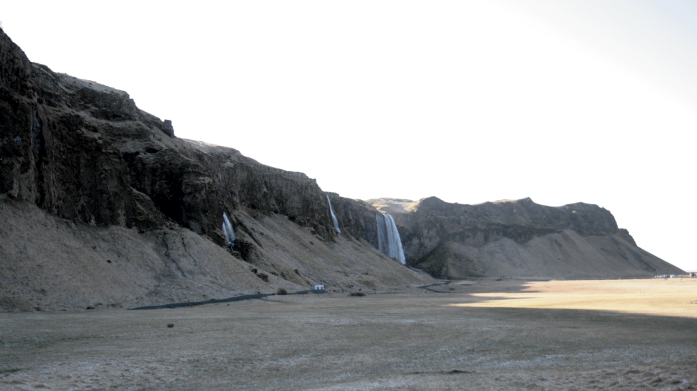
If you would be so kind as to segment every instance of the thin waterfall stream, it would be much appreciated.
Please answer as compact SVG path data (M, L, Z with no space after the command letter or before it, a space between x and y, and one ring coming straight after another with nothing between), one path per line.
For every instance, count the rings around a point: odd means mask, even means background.
M341 229L339 228L338 221L333 210L331 202L329 197L327 194L327 199L329 204L329 208L330 212L334 227L338 233L341 233Z
M229 248L233 252L234 244L236 237L231 223L225 212L223 215L223 220L222 229L226 239Z

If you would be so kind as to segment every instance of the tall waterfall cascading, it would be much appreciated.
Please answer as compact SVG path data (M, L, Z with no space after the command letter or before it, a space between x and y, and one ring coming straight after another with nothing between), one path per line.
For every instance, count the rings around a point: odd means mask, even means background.
M399 260L402 264L406 264L405 257L399 233L393 218L388 214L377 213L376 216L377 225L379 250L386 255Z
M329 204L329 208L330 212L334 227L338 233L341 233L341 231L338 224L338 221L334 213L331 203L330 199L327 194L327 199Z
M236 237L232 226L226 213L224 213L223 215L224 223L223 221L222 229L229 247L232 252L234 245L234 244Z

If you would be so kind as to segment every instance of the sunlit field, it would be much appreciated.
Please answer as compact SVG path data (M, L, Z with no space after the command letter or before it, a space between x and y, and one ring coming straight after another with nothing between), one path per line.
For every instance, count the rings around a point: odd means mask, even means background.
M457 306L504 308L553 309L598 310L637 314L686 317L697 318L697 305L691 302L697 302L697 278L669 278L667 279L563 281L526 282L521 292L509 293L496 292L476 293L470 296L486 300L472 303L458 303L450 305Z

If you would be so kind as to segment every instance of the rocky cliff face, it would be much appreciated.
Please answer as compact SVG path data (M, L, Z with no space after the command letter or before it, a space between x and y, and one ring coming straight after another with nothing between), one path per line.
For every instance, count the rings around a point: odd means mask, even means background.
M29 63L23 53L3 34L3 69L10 71L3 77L2 136L2 152L0 192L32 203L63 218L80 220L92 225L119 225L149 229L160 226L162 220L147 211L157 210L164 217L220 242L222 237L219 227L222 214L241 207L286 215L298 223L312 228L326 241L336 236L330 226L324 194L314 181L304 175L267 167L241 155L238 151L175 138L172 125L138 109L126 93L98 84L51 72L47 67Z
M341 229L354 237L362 238L377 248L378 244L376 218L377 209L365 201L340 197L337 193L328 193L330 198Z
M88 239L84 226L97 230L128 230L120 237L141 250L122 255L132 267L129 275L140 269L146 277L137 288L121 282L129 280L103 276L109 269L97 268L90 280L103 279L102 289L123 290L120 299L109 299L120 303L165 302L187 297L175 295L163 287L181 286L195 298L205 295L263 290L274 291L276 287L301 289L318 282L337 289L375 289L430 281L429 277L388 259L362 238L371 236L359 225L349 231L356 236L338 236L333 227L325 193L306 175L264 166L232 149L176 138L172 124L138 109L127 93L103 85L52 72L48 67L31 63L17 46L0 29L0 190L3 218L18 220L19 216L48 221L49 231L32 221L13 221L14 228L0 238L0 268L6 297L33 302L48 295L56 306L63 305L51 286L71 286L75 302L88 303L90 295L73 286L90 286L88 280L70 280L81 273L59 273L64 279L39 278L45 283L34 286L32 270L17 266L26 258L43 265L50 259L52 267L74 268L117 258L117 253L98 254L90 249L89 240L104 241L104 236ZM223 212L229 214L238 237L234 254L229 254L221 228ZM71 246L84 247L87 258L72 263L65 253L49 251L51 247ZM54 242L35 241L32 246L46 246L46 252L11 243L33 235L51 237ZM17 290L12 287L22 280L32 281L30 290ZM192 239L189 233L197 234L197 253L187 250ZM238 280L222 269L240 270ZM36 211L21 203L38 206Z
M656 274L680 273L680 270L639 248L626 230L618 228L615 220L610 212L596 205L580 203L554 207L535 204L531 199L491 202L475 205L449 204L435 197L431 197L416 202L405 200L381 199L368 201L377 208L392 214L398 226L408 263L428 271L435 276L445 278L462 278L476 276L496 276L550 278L589 278L644 277Z
M396 214L395 219L398 223L407 254L413 259L419 259L432 250L440 243L446 241L456 241L467 245L480 246L503 238L507 238L520 243L527 242L535 237L562 231L568 229L573 230L583 235L604 235L617 233L618 228L614 218L610 212L598 206L580 203L556 207L550 207L536 204L529 198L520 200L492 202L476 205L449 204L435 197L429 197L411 206L411 213Z

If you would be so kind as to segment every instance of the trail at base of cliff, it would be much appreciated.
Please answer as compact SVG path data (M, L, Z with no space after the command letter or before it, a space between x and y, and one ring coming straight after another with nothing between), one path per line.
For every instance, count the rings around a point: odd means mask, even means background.
M496 390L692 390L697 388L697 304L691 313L687 305L697 286L697 279L655 280L625 281L554 281L539 283L511 280L443 285L426 289L411 288L401 293L351 297L344 294L274 296L267 299L170 310L131 311L118 309L72 312L2 314L0 318L0 389L27 390L31 389L208 390L248 389L253 390L459 389ZM547 309L542 304L554 296L581 289L629 299L633 290L639 298L665 297L665 306L683 306L671 316L656 315L651 304L643 311L640 298L630 313L609 310L567 309L560 299ZM531 300L528 307L517 300Z

